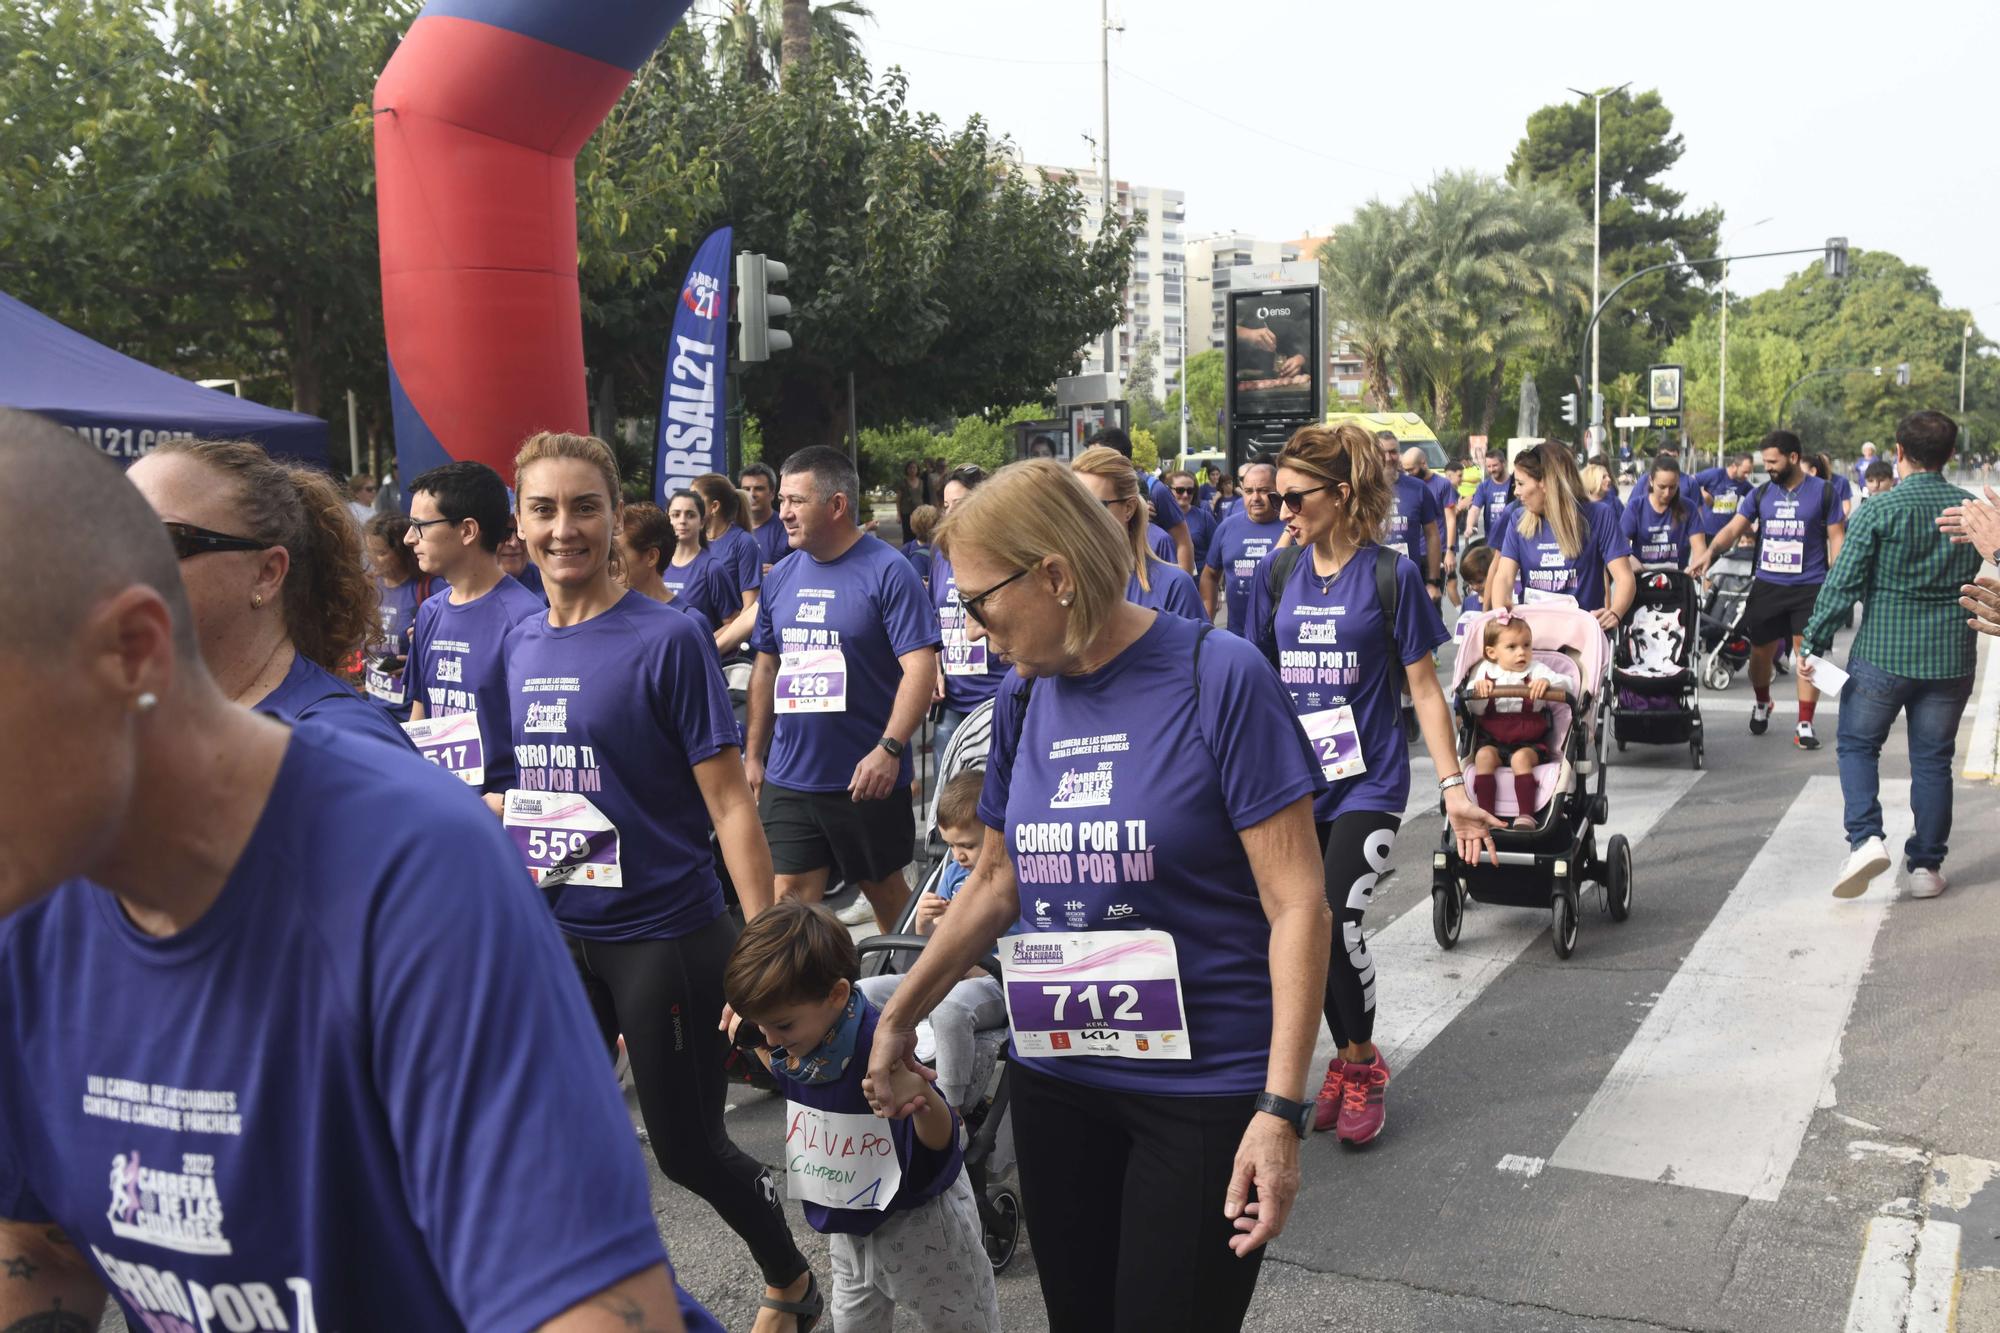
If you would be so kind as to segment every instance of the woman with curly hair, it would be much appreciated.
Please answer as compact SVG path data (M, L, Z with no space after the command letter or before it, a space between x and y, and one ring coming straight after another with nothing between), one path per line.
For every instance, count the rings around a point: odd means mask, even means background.
M251 441L173 441L134 463L127 474L162 519L177 554L204 660L226 697L290 724L317 717L409 747L402 732L383 710L370 704L347 682L358 654L377 631L378 593L362 562L361 536L337 484L324 472L272 457Z

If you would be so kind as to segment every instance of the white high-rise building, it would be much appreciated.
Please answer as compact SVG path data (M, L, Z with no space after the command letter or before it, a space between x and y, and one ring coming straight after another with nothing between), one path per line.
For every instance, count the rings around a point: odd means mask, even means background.
M1161 398L1178 384L1182 360L1183 267L1187 261L1184 244L1185 192L1137 185L1113 179L1112 210L1128 222L1143 212L1145 225L1136 237L1131 270L1123 297L1123 316L1117 330L1116 364L1109 368L1133 391L1129 381L1134 349L1150 336L1158 342L1151 392ZM1094 241L1102 225L1101 177L1095 169L1038 165L1025 168L1039 173L1044 180L1066 180L1082 194L1086 207L1083 237ZM1104 341L1101 335L1084 347L1085 358L1080 374L1104 372ZM1191 304L1187 308L1194 322L1187 339L1189 355L1200 349L1201 312Z

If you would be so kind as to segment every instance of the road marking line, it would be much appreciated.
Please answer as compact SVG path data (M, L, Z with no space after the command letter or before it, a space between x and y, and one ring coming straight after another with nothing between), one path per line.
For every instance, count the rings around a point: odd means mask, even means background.
M1909 1218L1877 1217L1871 1219L1843 1333L1900 1333L1905 1327L1911 1304L1911 1263L1918 1241L1918 1224Z
M1831 1107L1841 1041L1879 927L1897 890L1894 876L1882 875L1860 899L1836 900L1828 890L1847 851L1834 819L1842 804L1837 777L1811 777L1687 956L1606 1079L1550 1159L1553 1166L1719 1191L1762 1200L1777 1199L1816 1108ZM1910 828L1909 780L1881 783L1890 844L1899 843Z
M1531 1179L1541 1174L1546 1165L1546 1159L1516 1154L1506 1154L1496 1165L1496 1169L1505 1172L1515 1173Z
M1921 1226L1913 1266L1909 1313L1905 1333L1949 1333L1960 1251L1961 1226L1931 1218Z
M1427 895L1367 940L1376 968L1378 997L1374 1039L1393 1069L1402 1070L1548 927L1548 914L1531 910L1475 905L1466 912L1459 945L1449 953L1439 948L1432 933L1430 901ZM1704 776L1704 771L1612 766L1606 788L1612 816L1599 834L1600 855L1613 834L1623 832L1636 848L1662 817ZM1636 861L1637 911L1643 909L1649 867ZM1316 1059L1323 1064L1334 1053L1331 1038L1323 1024ZM1609 919L1592 912L1589 920L1610 927ZM1436 838L1435 826L1424 836Z

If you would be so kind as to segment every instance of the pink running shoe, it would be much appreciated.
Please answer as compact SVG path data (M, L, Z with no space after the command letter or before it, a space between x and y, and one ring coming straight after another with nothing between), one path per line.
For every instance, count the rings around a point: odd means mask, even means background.
M1386 1119L1385 1090L1392 1073L1378 1051L1375 1059L1367 1063L1349 1062L1337 1122L1337 1132L1341 1141L1352 1146L1363 1146L1381 1134Z
M1314 1125L1315 1132L1323 1132L1334 1128L1341 1106L1347 1071L1351 1066L1337 1054L1330 1060L1322 1087L1316 1097Z

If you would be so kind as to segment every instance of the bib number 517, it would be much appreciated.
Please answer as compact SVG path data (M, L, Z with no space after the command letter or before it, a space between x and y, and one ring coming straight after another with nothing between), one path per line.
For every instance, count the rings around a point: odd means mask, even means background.
M1053 999L1053 1017L1058 1024L1064 1021L1068 1002L1073 997L1080 1006L1088 1009L1090 1022L1103 1022L1105 1018L1098 985L1093 983L1078 989L1065 985L1043 985L1041 993ZM1120 983L1105 988L1104 999L1117 1003L1111 1016L1114 1021L1144 1022L1138 1007L1138 991L1135 986Z

